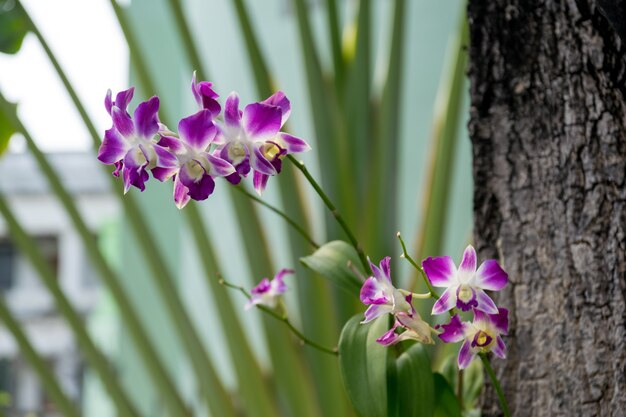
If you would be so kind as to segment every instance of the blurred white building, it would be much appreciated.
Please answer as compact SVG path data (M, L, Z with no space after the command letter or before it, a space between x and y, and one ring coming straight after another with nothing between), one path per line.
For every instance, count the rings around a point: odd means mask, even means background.
M87 317L98 301L99 287L80 239L57 199L50 193L45 177L41 175L33 158L26 153L9 153L0 158L0 191L8 201L21 224L37 241L40 248L56 272L60 285L77 310ZM79 403L82 398L83 363L71 331L57 312L54 301L29 263L12 243L3 219L0 215L0 290L12 311L21 322L32 344L48 361L66 392ZM119 215L117 202L110 191L108 179L92 153L58 153L49 155L49 159L75 200L88 225L95 235ZM11 400L10 417L33 415L47 417L56 416L54 406L40 385L37 377L20 354L19 349L8 330L0 324L0 392L9 393Z

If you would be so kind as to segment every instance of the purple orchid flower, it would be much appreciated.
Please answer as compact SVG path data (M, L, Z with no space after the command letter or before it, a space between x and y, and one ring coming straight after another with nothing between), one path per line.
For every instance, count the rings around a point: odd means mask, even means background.
M473 308L495 315L498 311L492 299L483 290L500 291L507 283L509 277L495 260L488 260L482 263L480 267L476 270L477 259L475 250L470 244L465 250L458 271L453 261L449 256L424 259L422 263L425 272L432 285L436 287L446 288L440 299L433 305L432 314L440 314L456 307L465 312Z
M226 99L224 114L224 122L220 127L218 138L220 145L216 150L220 157L230 162L236 169L236 174L226 177L231 183L236 184L252 170L254 187L259 194L263 192L270 176L280 173L282 166L282 158L288 154L307 151L311 148L304 140L280 131L290 114L290 103L284 93L279 91L264 101L250 104L245 107L242 113L239 109L239 96L234 92Z
M112 118L113 124L112 128L106 131L104 139L98 153L98 159L105 164L116 166L113 175L118 176L122 172L125 194L129 189L133 185L143 191L145 187L145 183L149 178L148 169L163 168L170 168L176 165L176 158L153 140L159 129L158 111L159 105L159 98L154 96L147 101L139 104L132 118L127 111L127 107L133 96L134 88L117 93L115 101L111 101L112 93L108 90L105 100L105 106Z
M196 71L193 72L191 88L195 99L201 109L208 109L211 113L212 119L218 116L221 111L221 107L216 99L220 96L213 90L213 83L207 81L203 81L196 83Z
M395 321L394 326L376 340L380 345L389 346L407 340L414 340L424 344L434 344L431 334L437 332L427 323L423 320L417 311L411 306L411 313L400 312L395 315ZM411 305L411 295L408 295L405 300ZM397 334L396 329L405 330Z
M458 361L458 365L460 369L464 369L468 366L478 353L492 352L497 356L503 359L506 357L506 347L501 337L508 334L508 310L504 308L499 308L497 314L487 314L479 310L474 309L474 319L472 323L466 322L462 322L459 315L454 315L449 323L441 326L444 330L438 337L446 343L453 343L465 340L459 352Z
M159 144L170 151L176 157L176 164L167 168L153 168L153 175L162 182L174 176L174 196L175 204L179 209L183 207L192 199L199 201L204 200L213 192L215 185L213 177L218 176L227 176L235 172L234 167L226 161L213 155L208 152L209 147L216 135L217 130L212 121L212 112L207 109L202 109L196 113L179 121L178 128L180 138L165 135L161 137Z
M360 294L360 298L363 304L371 306L365 311L365 319L360 323L367 323L382 315L389 313L393 314L402 313L410 314L413 310L411 305L404 294L393 286L390 274L390 257L387 256L380 261L380 268L367 259L374 274L366 280L361 289Z
M263 305L273 309L278 306L279 297L286 292L287 288L283 281L284 276L287 274L292 274L296 271L289 269L281 269L270 282L269 278L264 278L256 287L251 290L251 297L245 307L246 310L258 305Z

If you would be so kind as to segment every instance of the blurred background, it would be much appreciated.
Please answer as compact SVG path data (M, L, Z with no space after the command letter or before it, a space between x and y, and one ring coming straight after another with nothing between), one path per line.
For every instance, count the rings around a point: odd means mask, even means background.
M0 91L6 100L17 104L18 128L6 105L0 131L9 142L0 158L0 192L6 208L0 219L0 290L5 308L0 319L0 411L9 416L68 416L59 406L59 395L66 397L79 416L139 415L158 416L174 415L181 400L194 414L220 416L218 400L206 400L222 390L239 415L332 416L352 415L339 375L336 359L299 345L281 324L255 311L243 312L245 298L216 284L217 271L229 281L248 288L284 267L298 268L296 277L286 279L291 291L285 296L291 321L307 335L325 345L336 346L343 322L363 309L355 298L300 265L298 258L314 252L273 213L228 190L228 184L220 180L210 199L180 211L173 205L171 185L150 181L144 194L135 189L120 199L122 184L95 160L94 129L99 140L112 122L103 105L107 88L116 92L137 85L133 106L157 93L161 98L161 120L172 127L197 107L189 90L193 69L212 82L222 98L236 90L244 103L265 99L267 91L284 90L293 105L288 130L312 144L313 151L299 156L328 190L374 262L390 254L395 281L409 286L415 279L394 236L401 230L414 257L447 253L457 259L470 238L472 195L470 145L465 132L466 90L461 55L463 1L338 0L334 1L136 0L114 3L106 0L2 1L0 11L5 17L23 6L33 23L11 26L3 16L0 32L5 39L25 28L27 33L18 49L0 52ZM271 179L262 199L300 218L318 243L345 238L331 222L309 185L290 169ZM64 200L32 148L40 149L70 201ZM48 383L32 357L40 358L54 381ZM59 75L59 67L77 95L73 99ZM27 354L17 332L21 332L33 352ZM195 48L202 67L197 68L190 50ZM69 314L81 319L70 326ZM306 45L308 32L315 50ZM21 228L30 238L17 237ZM76 334L82 325L87 334Z

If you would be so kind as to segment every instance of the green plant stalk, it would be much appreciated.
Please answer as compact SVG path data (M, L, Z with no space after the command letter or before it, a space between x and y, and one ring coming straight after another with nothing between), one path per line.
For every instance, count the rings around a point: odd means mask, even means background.
M421 232L418 237L417 248L417 255L420 259L428 255L437 254L442 250L446 216L448 212L449 191L451 187L454 159L458 137L457 131L460 124L463 88L465 81L465 72L467 57L467 53L464 48L468 38L467 18L463 12L457 36L450 48L452 55L448 61L447 70L438 91L433 124L432 142L434 151L432 156L426 192L423 199L428 205L421 220Z
M406 0L395 0L394 5L391 40L386 81L379 107L373 114L381 114L377 121L375 141L373 147L374 151L370 155L369 166L376 166L377 170L373 170L368 182L371 192L365 196L365 202L366 217L364 230L369 235L364 239L367 247L371 249L370 256L374 255L378 258L391 251L393 247L393 236L388 232L396 227L398 215L398 152L400 137L402 90L403 71L405 46Z
M278 320L283 322L296 337L299 338L302 343L310 346L322 352L336 356L338 355L337 347L330 349L319 344L308 338L291 323L286 314L281 315L266 306L258 305L256 307ZM223 285L230 288L235 289L242 293L247 299L251 299L251 295L244 287L230 283L222 278L219 282Z
M374 149L372 130L374 116L371 105L371 82L372 78L371 57L371 0L360 0L356 28L356 48L354 58L348 65L345 93L341 97L343 101L342 119L346 121L347 134L346 139L351 157L352 175L352 188L355 192L354 200L361 204L365 201L365 197L371 190L369 186L372 177L380 174L378 169L370 169L368 164L372 158L371 154ZM363 218L366 210L361 210L356 213L358 225L366 229Z
M133 33L125 12L121 6L119 5L117 0L110 0L110 2L125 38L129 49L132 66L136 72L138 77L142 82L143 89L150 94L156 94L157 92L154 84L151 79L150 72L147 65L138 42ZM160 102L159 107L159 112L165 114L169 114L163 102ZM97 140L94 145L100 146ZM98 139L96 134L94 138Z
M112 283L111 278L120 282L118 278L114 277L111 270L106 266L107 272L100 271L103 278L118 303L137 348L141 353L140 355L159 390L163 395L166 405L174 415L188 415L188 410L158 355L152 346L147 335L141 325L136 312L131 306L132 304L120 286ZM101 143L96 129L86 111L75 90L40 31L23 7L21 8L28 20L30 28L37 37L71 98L93 140L94 148L98 148ZM142 223L144 222L135 203L122 195L119 191L115 193L125 206L127 213L131 214ZM115 179L107 173L107 177L110 177L115 191L117 185ZM116 15L119 11L119 6L112 0L113 5ZM97 265L107 264L103 260L95 263ZM110 285L114 285L118 289L113 289ZM147 229L145 225L140 229ZM110 279L105 278L108 275ZM120 297L124 297L123 301Z
M297 287L303 329L316 340L333 341L337 339L339 331L337 324L340 320L336 311L331 308L321 308L316 300L333 298L332 290L324 281L311 271L299 265L295 269L300 282ZM344 417L349 413L347 400L341 385L341 378L334 359L314 350L306 350L319 399L319 403L324 415L330 417ZM266 97L273 93L274 89L266 61L250 20L248 11L243 0L239 0L235 5L251 68L253 72L257 91L260 98ZM296 224L302 225L303 230L311 231L311 219L303 189L301 178L293 167L285 165L278 184L284 210ZM290 244L292 256L299 257L309 253L309 248L291 228L287 233ZM338 297L334 297L336 303L342 306L346 305ZM351 311L347 316L351 316L353 312ZM284 130L289 130L285 125Z
M87 361L98 374L121 415L132 416L138 416L139 414L112 372L112 368L106 358L93 342L87 331L80 315L73 307L61 289L55 274L44 258L33 239L26 233L13 214L1 193L0 195L0 212L4 218L14 240L20 249L27 257L38 273L42 281L55 300L60 313L64 316L70 326L77 341L81 347Z
M209 360L205 349L186 312L161 256L156 255L159 253L148 227L140 213L135 202L127 197L125 198L118 193L131 220L130 222L136 233L138 240L142 243L141 248L156 279L157 287L172 317L176 324L175 328L178 332L191 359L196 376L211 409L223 415L234 415L235 411L229 400L226 390L221 384L216 372ZM45 49L76 106L93 138L95 147L99 146L99 140L94 125L90 120L82 104L47 44ZM156 383L162 385L168 384L167 392L175 388L172 384L157 378ZM180 409L182 401L177 393L178 399L169 398L166 395L166 402L175 401L179 403L175 407ZM34 22L30 20L31 26L39 33L38 37L44 45L45 40L36 28ZM215 401L217 392L219 399ZM210 397L213 401L208 401Z
M267 208L282 218L286 222L315 249L319 249L319 244L317 244L304 228L299 225L296 221L292 219L284 212L251 193L246 190L243 186L240 185L233 187L238 191L257 203Z
M269 97L273 92L272 82L269 69L263 56L260 45L256 42L256 38L250 17L243 0L233 0L239 22L239 26L242 32L245 41L249 59L258 93L261 98Z
M299 169L324 203L340 226L346 234L350 242L357 252L365 272L371 273L371 269L361 246L345 221L330 199L312 176L302 161L298 161L291 155L286 156L298 170Z
M13 335L20 348L20 352L28 361L37 374L45 389L56 404L62 414L66 417L80 417L80 414L72 402L63 391L55 377L44 360L33 347L24 333L21 329L20 325L8 308L4 300L4 296L0 295L0 322L3 322Z
M109 286L115 286L116 278L99 251L96 242L79 213L71 197L64 188L60 180L48 162L43 154L39 149L26 129L17 117L15 110L0 93L0 109L9 119L17 131L21 132L28 145L40 168L48 180L53 192L58 197L82 238L88 253L97 270ZM114 381L105 380L102 381L114 391L119 389ZM117 405L124 410L130 409L130 403L124 405L121 403ZM136 411L129 414L128 410L123 412L127 415L137 415Z
M262 323L267 339L269 352L277 382L285 397L290 415L318 417L322 415L315 394L310 378L309 371L291 342L289 332L267 317L262 317ZM269 247L265 234L250 200L234 190L230 190L231 198L235 210L239 220L238 225L241 234L246 236L243 243L253 277L267 276L267 271L275 271L268 251Z
M181 36L185 51L189 59L191 65L197 72L198 79L206 79L208 76L208 72L204 66L192 35L190 27L186 19L180 0L167 0L174 15L174 20L178 31Z
M313 398L313 391L307 379L304 364L282 329L277 329L271 324L264 322L274 369L276 373L276 379L285 393L285 399L292 410L292 414L305 417L320 415L317 411L318 406ZM265 240L263 230L260 226L260 221L251 201L247 199L241 200L231 189L231 196L235 210L240 220L239 225L243 236L250 231L262 241ZM264 246L262 250L250 239L244 239L244 244L254 275L261 276L271 269L270 257ZM202 64L197 58L199 54L195 42L189 37L184 49L187 54L192 65L200 69ZM175 16L175 21L178 31L183 34L189 31L189 26L181 12ZM207 77L208 71L199 71ZM174 3L178 3L178 0L170 0ZM244 226L245 222L249 227Z
M225 293L223 287L218 284L217 280L212 278L215 271L219 270L213 248L210 241L206 227L195 204L191 202L183 211L191 232L194 238L196 248L204 270L204 276L208 286L212 291L212 298L217 305L217 309L223 322L229 324L223 328L229 348L229 352L238 378L238 384L244 404L248 404L247 410L251 416L272 416L278 414L267 390L266 381L240 325L236 318L236 314L231 300ZM136 40L123 10L112 0L121 27L127 39L131 55L135 57L134 63L141 84L144 90L157 92L155 86L146 65L145 57L141 53Z
M339 89L343 87L344 69L345 64L343 58L340 30L339 17L336 0L326 0L327 22L330 39L333 61L335 79L335 83Z
M500 402L501 408L503 413L505 417L510 417L510 411L505 397L503 391L487 356L483 353L479 353L479 355L487 373L489 376L493 384Z
M282 329L278 329L268 322L264 321L265 330L268 337L271 358L276 374L276 379L286 394L285 398L294 415L309 416L319 415L318 407L314 398L314 392L307 378L303 377L306 371L305 365L293 347L289 343L289 339ZM271 258L265 247L259 250L258 243L266 240L257 214L250 200L238 198L234 190L230 190L233 204L239 220L238 224L242 233L247 237L243 241L248 258L255 276L261 276L273 269L271 265ZM196 43L189 37L189 42L185 42L183 49L186 53L191 64L201 68L202 63L194 57L198 56ZM182 33L189 30L183 15L181 13L175 20L178 30ZM201 71L206 78L208 71ZM177 0L170 1L178 3Z
M339 103L338 97L341 92L332 90L329 86L324 77L314 41L305 0L291 0L296 12L309 94L309 98L316 132L317 145L316 150L319 157L323 186L327 193L338 201L349 219L355 218L357 200L352 175L349 169L349 165L342 161L349 161L349 155L347 131L340 114L342 109ZM326 222L327 239L333 239L338 231L334 222Z

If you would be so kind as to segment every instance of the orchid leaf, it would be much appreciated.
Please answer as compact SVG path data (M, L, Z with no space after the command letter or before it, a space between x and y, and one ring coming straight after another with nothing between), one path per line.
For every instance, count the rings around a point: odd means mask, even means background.
M15 129L10 120L3 112L0 112L0 156L7 150L9 142L14 133L16 133ZM15 105L11 105L14 109L15 112Z
M0 52L8 54L15 54L20 50L25 36L29 30L28 20L17 6L14 1L6 0L0 0Z
M353 247L344 241L332 241L318 248L312 255L301 258L299 261L307 267L323 276L339 287L352 294L358 294L362 285L362 282L348 264L352 264L356 268L360 263L358 255Z
M351 318L343 328L339 344L339 361L345 387L349 397L359 417L387 417L387 356L389 349L377 343L375 339L386 331L389 317L382 317L373 322L366 324L359 323L363 316L359 314Z
M457 399L452 388L444 376L438 373L434 373L435 398L436 406L434 414L435 417L461 417L462 413Z
M395 406L400 407L395 413L390 413L390 416L417 417L431 417L434 411L435 405L434 401L435 391L434 381L429 358L424 346L420 344L414 344L397 358L396 363L395 388L393 392L396 397L389 399L390 408Z

